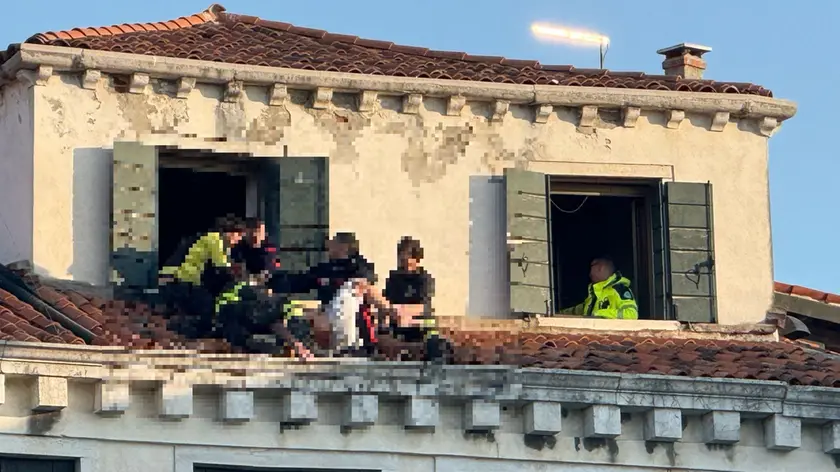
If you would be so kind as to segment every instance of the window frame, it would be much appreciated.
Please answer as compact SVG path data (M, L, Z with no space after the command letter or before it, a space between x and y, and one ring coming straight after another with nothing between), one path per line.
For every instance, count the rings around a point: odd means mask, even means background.
M505 171L506 215L510 301L510 311L513 316L543 315L565 317L557 314L554 265L551 216L551 194L635 196L642 198L641 212L638 205L634 206L634 215L644 218L644 231L639 231L634 219L634 238L641 235L646 255L646 278L649 303L645 320L717 323L718 309L716 285L713 196L711 182L679 182L666 179L581 177L550 174L508 167Z
M634 272L633 276L634 290L637 294L645 293L646 305L653 306L656 296L654 288L653 253L653 237L654 229L650 207L657 198L662 183L662 179L638 178L618 178L574 177L559 175L547 175L549 197L553 195L580 195L604 197L622 197L635 199L633 213L633 238L641 240L643 255L637 254L640 245L634 243ZM667 318L653 316L653 310L648 308L647 312L652 314L644 320L667 320ZM554 316L560 318L566 316L559 314L560 306L554 301ZM641 290L639 285L640 273L644 274L645 281ZM644 229L640 231L636 228L639 217L643 222L637 225ZM641 213L634 207L641 202ZM556 288L552 285L552 294L556 295ZM552 274L556 273L552 266ZM640 314L644 307L640 306ZM639 267L642 263L646 267Z

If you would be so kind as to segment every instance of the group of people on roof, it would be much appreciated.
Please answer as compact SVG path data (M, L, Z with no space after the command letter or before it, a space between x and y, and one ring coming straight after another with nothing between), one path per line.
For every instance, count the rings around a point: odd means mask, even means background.
M291 353L303 359L319 356L372 356L390 343L415 343L430 361L445 360L451 347L438 331L432 311L433 278L422 266L423 249L419 241L406 236L397 243L397 268L391 271L382 290L378 289L374 266L361 255L358 241L352 233L338 233L327 241L328 260L303 271L289 271L280 266L275 247L267 242L265 223L255 218L241 219L229 217L219 222L216 228L193 240L186 241L165 263L160 273L160 289L169 314L182 314L171 318L171 326L184 335L193 338L222 338L239 350L247 352ZM316 294L316 300L308 301L306 294ZM316 333L327 334L316 341Z

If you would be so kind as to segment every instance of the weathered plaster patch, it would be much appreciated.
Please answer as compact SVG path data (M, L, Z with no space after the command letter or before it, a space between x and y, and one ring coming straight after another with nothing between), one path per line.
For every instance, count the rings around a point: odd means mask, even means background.
M476 136L474 125L468 122L450 125L439 122L432 128L426 126L422 115L415 115L408 118L408 122L395 122L385 126L385 131L390 134L397 134L404 138L407 145L401 156L402 162L402 168L408 175L413 185L418 186L422 183L431 183L437 181L446 175L447 167L458 163L459 159L465 156L467 148Z
M115 95L117 103L117 110L124 119L129 123L131 130L139 133L148 132L164 132L173 133L177 132L180 124L190 121L186 102L170 100L168 96L157 94L138 94L120 93Z
M58 98L46 98L47 101L50 107L52 114L52 119L53 127L61 138L65 137L70 132L67 126L64 104L62 100Z
M243 140L246 136L246 129L247 121L244 103L240 100L229 102L224 100L218 104L215 114L216 119L215 124L216 136L225 137L231 140Z
M359 155L355 145L356 140L360 138L364 129L371 125L371 118L362 114L341 108L318 110L307 107L306 112L313 116L315 124L333 137L334 145L329 155L331 162L347 164L358 161Z
M285 106L274 106L276 107L265 108L258 117L253 119L245 131L245 138L249 141L254 141L263 143L267 145L276 145L284 138L286 129L291 125L291 114Z

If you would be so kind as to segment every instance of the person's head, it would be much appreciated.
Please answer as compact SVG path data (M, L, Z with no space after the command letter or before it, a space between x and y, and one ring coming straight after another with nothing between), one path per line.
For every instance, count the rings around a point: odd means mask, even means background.
M245 224L241 219L232 216L221 218L218 224L218 230L229 245L235 245L241 241L246 231Z
M590 278L593 284L604 281L610 278L616 271L615 265L611 258L604 256L595 259L591 262L590 273Z
M417 269L424 256L424 251L419 241L411 237L407 236L402 238L398 244L397 248L398 268L404 270L413 271Z
M266 229L265 224L261 219L254 217L250 217L245 220L245 224L247 232L248 243L256 247L260 246L265 242L266 236Z
M358 255L359 249L359 245L358 241L353 233L345 232L340 232L327 242L327 247L329 258L334 260L339 259L346 259Z

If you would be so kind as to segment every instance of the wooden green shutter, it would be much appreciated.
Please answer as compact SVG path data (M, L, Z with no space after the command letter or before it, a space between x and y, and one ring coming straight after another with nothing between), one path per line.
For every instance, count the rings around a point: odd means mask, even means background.
M667 248L666 269L666 281L668 285L668 300L672 318L680 321L708 323L716 322L717 312L713 219L712 183L667 182L665 186L664 219Z
M551 314L554 308L552 302L551 259L549 213L548 209L549 199L547 180L545 174L517 169L505 169L507 233L510 265L510 303L512 313L516 315Z
M653 297L651 306L651 318L660 320L671 319L670 308L667 260L668 260L668 240L665 217L664 204L664 184L661 184L654 197L650 201L650 211L652 227L652 244L653 254L652 261Z
M260 169L260 177L258 183L258 189L259 199L261 203L260 210L260 216L263 220L266 226L266 230L269 241L279 245L280 223L280 164L278 159L268 158L262 158Z
M157 285L158 253L158 151L156 147L143 145L135 142L115 142L113 154L112 216L111 281L116 284L116 291L123 295L138 295Z
M304 270L325 259L326 251L325 243L329 235L329 165L327 157L283 157L278 160L279 175L279 205L278 242L279 258L283 268L291 270Z

